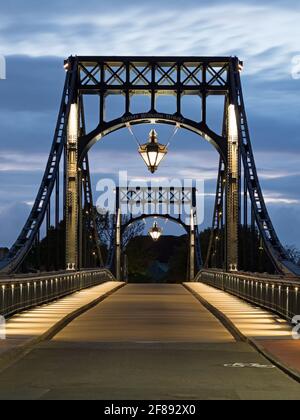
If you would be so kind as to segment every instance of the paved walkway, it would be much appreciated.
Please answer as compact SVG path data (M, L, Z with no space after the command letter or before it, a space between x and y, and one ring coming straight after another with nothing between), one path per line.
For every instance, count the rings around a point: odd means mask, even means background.
M98 300L120 287L124 283L114 282L111 281L70 295L62 299L24 312L13 317L7 321L5 330L6 336L6 340L0 340L0 370L2 365L6 365L10 358L14 359L17 351L21 353L31 348L35 344L46 336L55 331L58 323L63 324L69 318L71 314L75 314L82 308Z
M141 399L178 400L227 399L231 400L246 399L300 399L300 385L276 368L272 367L268 361L246 343L236 342L223 325L189 292L181 285L126 285L99 304L73 321L50 341L35 348L24 358L0 374L0 399ZM236 362L246 368L234 368Z
M180 285L148 284L136 285L130 284L115 294L108 300L93 310L87 312L78 318L56 336L53 340L54 342L75 343L115 343L176 343L208 343L212 342L229 343L235 341L231 335L210 312L206 310Z
M251 340L273 358L282 364L282 366L286 367L300 376L300 340L296 340L292 339L292 328L290 324L280 317L231 295L222 291L201 283L186 283L186 285L213 306L225 315L238 329L245 337Z

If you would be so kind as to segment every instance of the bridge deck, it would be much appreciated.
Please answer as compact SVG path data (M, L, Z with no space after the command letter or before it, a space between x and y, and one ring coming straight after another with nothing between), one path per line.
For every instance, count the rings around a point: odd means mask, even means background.
M109 343L113 342L130 343L209 343L214 342L226 343L233 342L233 338L227 330L206 310L180 285L170 285L156 284L136 285L130 284L112 296L99 307L87 312L76 320L55 337L54 342L75 343Z
M37 347L24 358L0 374L0 398L24 398L59 399L63 398L134 399L271 399L299 399L299 384L288 377L278 369L236 369L226 366L235 363L257 363L261 365L270 364L250 346L242 342L236 342L224 327L181 285L128 285L112 295L104 301L75 320L50 341Z
M250 340L273 359L300 377L300 340L294 340L291 333L292 327L289 323L275 314L263 309L250 304L230 294L201 283L187 283L187 287L197 294L224 315L234 324L245 338Z

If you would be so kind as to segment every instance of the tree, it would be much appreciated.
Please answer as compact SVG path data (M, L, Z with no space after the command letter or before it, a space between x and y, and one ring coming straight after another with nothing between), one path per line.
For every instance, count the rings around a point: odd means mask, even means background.
M96 220L98 234L100 239L101 243L106 245L108 249L114 241L115 229L115 215L107 211L99 211L98 209ZM125 249L131 240L137 236L141 236L144 230L144 223L140 221L134 222L126 228L122 235L122 248ZM126 215L122 215L122 220L121 222L122 226L129 222L130 216Z
M296 265L300 266L300 250L294 245L287 245L285 249L289 257Z

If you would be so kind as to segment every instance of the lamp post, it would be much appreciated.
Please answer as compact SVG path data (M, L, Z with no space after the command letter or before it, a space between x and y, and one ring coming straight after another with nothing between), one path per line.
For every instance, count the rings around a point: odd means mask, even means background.
M149 234L151 238L152 238L154 242L157 242L161 236L162 234L162 230L159 226L158 228L157 222L154 222L153 227L149 230Z
M159 165L166 155L168 151L166 146L158 143L158 136L156 131L152 128L149 135L149 141L139 147L139 152L142 158L146 164L149 170L153 174L157 170Z

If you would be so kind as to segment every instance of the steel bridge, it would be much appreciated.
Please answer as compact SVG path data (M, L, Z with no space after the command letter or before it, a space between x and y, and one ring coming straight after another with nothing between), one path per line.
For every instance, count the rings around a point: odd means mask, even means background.
M117 281L121 282L125 280L124 251L122 247L122 235L130 225L148 217L168 218L184 228L189 239L188 244L187 279L191 285L198 283L230 296L234 295L281 317L288 322L300 312L299 280L300 268L291 261L277 235L266 206L257 171L251 142L241 83L242 62L236 57L111 57L71 56L65 62L66 77L52 145L44 175L30 214L19 236L4 260L0 261L0 315L9 318L44 304L54 305L58 299L70 299L73 293ZM88 154L93 145L114 131L140 124L166 124L196 133L215 148L219 156L219 162L216 195L210 239L205 256L201 250L201 235L197 222L195 189L118 187L116 193L113 239L104 256L105 244L101 243L92 191ZM208 125L209 99L213 95L221 96L224 100L222 133L217 133ZM93 94L97 101L98 124L96 128L89 132L86 123L86 97ZM117 118L109 120L106 115L107 97L117 95L123 98L124 107ZM183 112L183 97L193 95L201 99L196 119L188 119ZM172 114L157 111L157 100L160 95L176 97L176 111ZM255 257L258 245L272 268L272 274L256 274ZM147 112L133 114L131 106L134 95L146 95L150 97L150 106ZM169 206L175 203L190 205L190 224L172 215ZM137 216L132 214L124 221L121 208L139 204L141 213ZM29 273L32 258L39 262L35 274ZM48 264L40 260L41 246L46 250ZM150 204L153 211L149 214L144 208Z
M244 268L239 256L241 230L249 226L260 235L263 246L277 272L286 275L299 275L299 268L292 264L279 240L267 210L259 181L252 149L241 85L240 72L242 63L235 57L71 57L64 63L67 73L53 142L44 176L29 218L5 260L1 262L1 273L10 274L18 272L30 251L40 241L40 230L44 221L48 233L51 226L51 204L55 209L55 229L63 221L65 228L65 267L74 269L89 268L89 261L83 261L83 231L87 231L90 247L97 252L97 262L100 267L104 265L95 228L95 218L88 160L88 152L94 143L110 133L129 125L153 123L177 125L198 134L215 147L220 157L216 197L211 239L205 262L205 268L211 267L213 256L218 252L222 255L221 268L227 271L236 271ZM224 98L223 131L219 135L207 125L208 101L209 95L219 95ZM97 128L91 132L86 132L85 113L85 100L88 95L94 95L98 101L99 118ZM182 113L182 101L185 95L195 95L201 98L202 104L198 111L199 120L188 120ZM105 106L108 95L118 95L124 98L124 108L118 118L108 121L105 116ZM156 102L160 95L176 95L176 111L173 115L156 112ZM148 112L131 114L131 101L135 94L150 95L151 106ZM60 170L63 166L63 188L60 188ZM221 237L223 244L217 244Z

